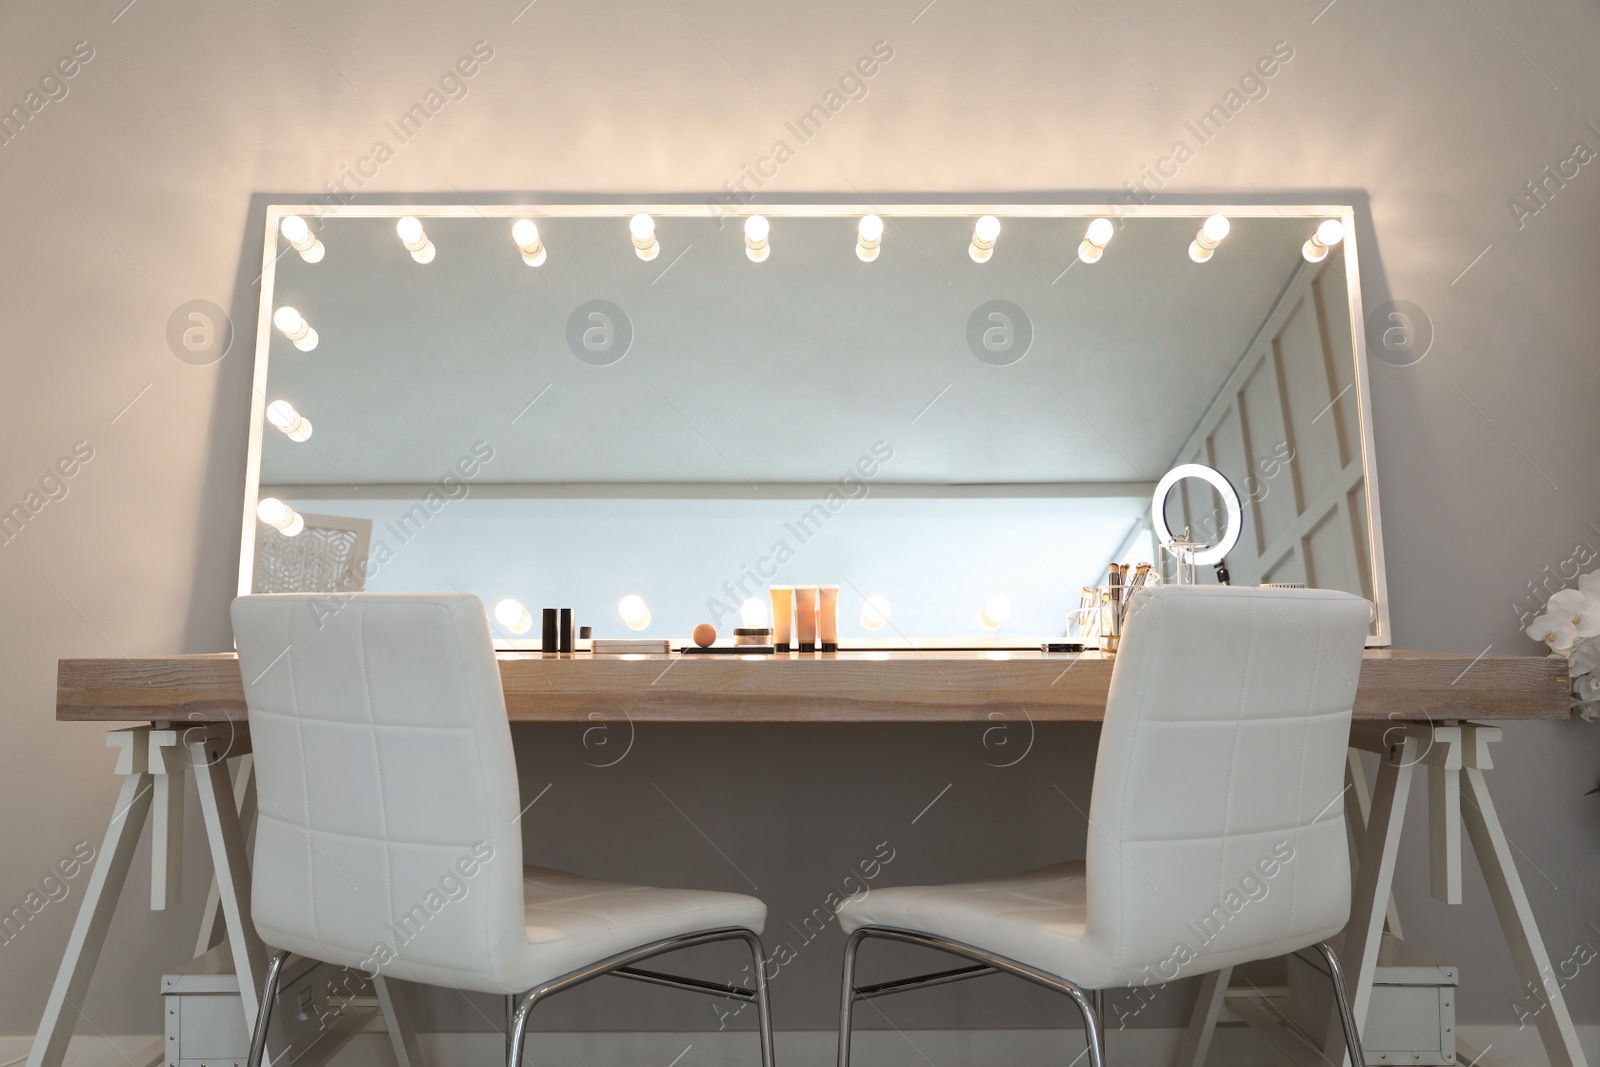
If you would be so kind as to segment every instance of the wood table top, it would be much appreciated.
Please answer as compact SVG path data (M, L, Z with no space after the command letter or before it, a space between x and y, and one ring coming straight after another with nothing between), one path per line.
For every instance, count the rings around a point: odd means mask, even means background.
M584 721L596 715L666 722L982 722L997 714L1025 716L1036 721L1099 721L1104 713L1114 656L1106 653L1048 654L1035 651L894 651L749 656L683 654L634 656L499 652L497 656L511 721ZM1566 719L1569 705L1566 661L1549 656L1493 656L1371 649L1365 653L1355 704L1356 718L1431 721L1447 719ZM63 721L156 722L243 720L246 714L238 662L233 652L129 659L67 659L59 660L57 718Z

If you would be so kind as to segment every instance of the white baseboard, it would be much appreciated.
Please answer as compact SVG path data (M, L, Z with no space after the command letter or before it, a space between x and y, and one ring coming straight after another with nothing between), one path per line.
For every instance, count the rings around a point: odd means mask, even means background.
M1077 1030L860 1030L854 1035L852 1060L859 1067L962 1067L1002 1063L1070 1063L1084 1048ZM632 1067L748 1067L759 1062L754 1032L535 1032L530 1037L529 1059L542 1067L593 1067L610 1063ZM1512 1067L1542 1067L1548 1063L1536 1029L1511 1026L1462 1026L1458 1037L1478 1050L1488 1049L1489 1060ZM424 1033L419 1036L429 1067L493 1067L503 1061L503 1039L495 1033ZM1110 1032L1107 1057L1112 1067L1170 1067L1182 1032L1175 1028L1142 1028ZM1225 1025L1219 1026L1208 1060L1218 1067L1284 1067L1285 1059L1247 1026ZM128 1058L152 1043L152 1035L112 1036L82 1035L73 1040L64 1067L127 1067ZM836 1037L832 1031L781 1031L775 1036L778 1067L835 1067ZM374 1030L358 1035L332 1062L332 1067L393 1067L386 1035ZM31 1037L0 1037L0 1067L18 1065L27 1055ZM1577 1027L1587 1059L1600 1065L1600 1026ZM219 1061L216 1067L232 1067L231 1061Z

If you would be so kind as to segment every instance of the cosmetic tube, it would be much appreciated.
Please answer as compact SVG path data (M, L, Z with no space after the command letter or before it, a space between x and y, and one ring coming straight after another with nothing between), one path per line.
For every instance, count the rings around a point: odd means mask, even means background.
M563 653L573 653L575 646L574 613L572 608L560 608L559 613L559 651Z
M819 587L797 585L794 590L795 602L795 637L800 653L816 652L817 630L817 614Z
M554 608L544 608L542 612L542 631L540 648L542 653L553 653L559 650L558 628L558 610Z
M794 586L769 586L772 610L773 639L776 653L789 653L791 646L791 631L794 614Z
M822 652L838 652L838 609L839 587L835 585L819 586L818 639Z

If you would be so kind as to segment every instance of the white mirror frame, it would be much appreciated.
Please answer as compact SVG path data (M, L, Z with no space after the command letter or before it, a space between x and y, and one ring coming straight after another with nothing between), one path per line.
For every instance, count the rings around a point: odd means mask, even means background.
M854 218L870 213L885 217L979 217L984 215L1047 218L1191 218L1202 220L1216 213L1232 218L1339 218L1344 228L1342 251L1355 364L1354 376L1366 503L1371 588L1375 609L1376 632L1367 637L1368 647L1387 647L1392 643L1374 449L1368 360L1358 261L1355 211L1352 205L1169 203L1141 205L1120 215L1107 204L985 203L857 203L754 204L723 210L702 202L656 203L469 204L271 204L265 210L260 303L258 312L238 588L241 596L251 591L269 355L273 325L275 265L284 254L295 254L286 240L280 245L279 228L285 216L296 215L309 219L334 218L399 219L408 215L420 218L627 218L642 212L657 217L721 218L740 225L746 216ZM734 228L734 240L743 230Z

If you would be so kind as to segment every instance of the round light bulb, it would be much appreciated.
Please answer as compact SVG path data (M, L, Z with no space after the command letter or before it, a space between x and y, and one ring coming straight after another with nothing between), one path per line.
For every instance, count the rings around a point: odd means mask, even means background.
M509 631L515 634L527 633L531 628L533 621L531 614L521 602L511 597L498 602L495 609L496 620Z
M304 219L296 215L290 215L283 218L280 227L280 231L284 237L292 243L297 245L304 242L309 235L309 228Z
M424 231L421 221L415 217L407 216L402 218L397 222L396 231L401 240L408 245L416 244L422 237Z
M1103 247L1114 237L1115 228L1111 221L1105 218L1096 218L1089 225L1087 231L1087 239L1094 244Z
M291 510L281 500L271 497L261 499L258 504L257 513L258 519L264 523L274 526L279 526L287 522Z
M659 255L660 246L655 237L655 222L649 214L640 213L631 217L629 224L631 240L636 252L640 259L647 262L653 260Z
M302 260L309 264L314 264L319 262L324 258L326 250L324 246L319 240L311 245L311 247L300 253Z
M855 248L856 257L863 262L873 262L879 255L884 229L884 222L877 214L869 214L861 218L858 225L858 237Z
M304 518L282 501L269 496L258 503L257 514L260 521L276 528L285 536L294 537L304 530Z
M1227 236L1231 228L1230 221L1223 215L1212 215L1205 220L1202 227L1202 231L1208 239L1214 242L1219 242Z
M1336 219L1327 219L1318 226L1316 233L1317 240L1322 244L1330 247L1338 244L1343 240L1344 230L1342 222Z
M273 317L273 322L278 329L286 334L291 335L301 330L304 325L304 319L294 307L285 305L277 309Z
M641 630L648 626L651 620L651 614L644 600L640 596L630 594L622 599L619 603L619 613L626 625L635 630Z
M277 309L273 316L273 322L300 351L311 351L317 346L319 337L295 308L286 305Z
M286 430L293 426L299 415L291 404L283 400L277 400L267 406L265 414L268 421L281 430Z
M543 265L547 259L547 252L541 242L537 225L531 219L520 219L513 224L512 231L513 241L517 246L526 265L537 267Z
M890 614L890 604L884 596L875 595L868 598L861 609L860 620L863 627L872 632L880 629L887 624Z
M980 623L987 629L997 629L1010 619L1013 611L1013 606L1009 598L1002 595L995 595L986 600L980 612Z
M973 236L968 249L969 257L976 263L986 263L992 258L994 247L1000 231L1000 221L993 216L986 215L979 218L975 225Z
M758 244L767 240L770 230L770 223L766 217L759 215L754 215L747 218L744 225L744 231L747 239Z
M760 628L766 624L768 608L765 602L761 599L752 597L745 600L740 607L741 622L745 628Z
M268 405L265 414L268 421L278 429L286 434L292 441L301 442L307 440L312 434L312 425L288 401L278 400Z

